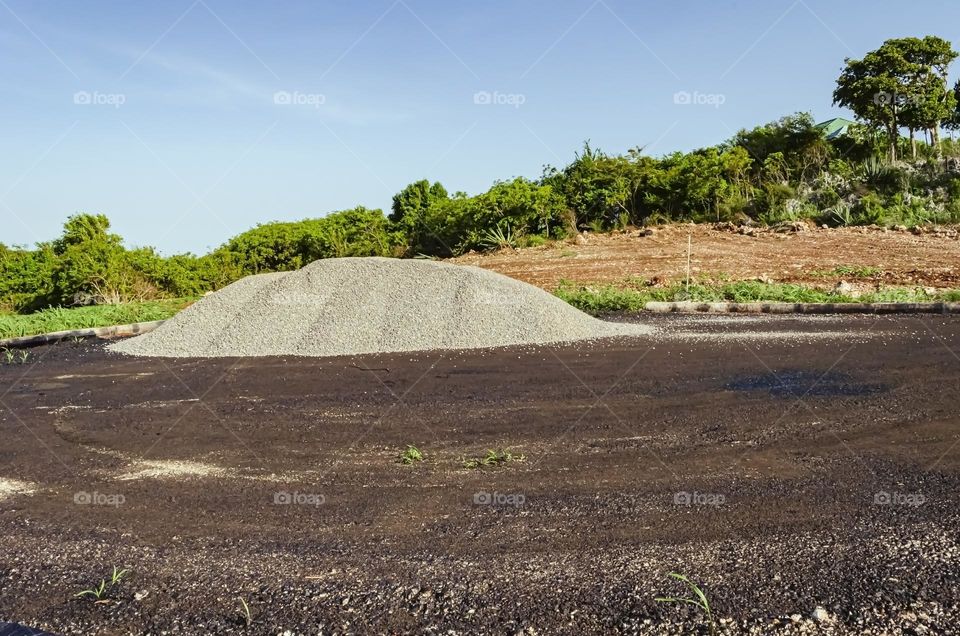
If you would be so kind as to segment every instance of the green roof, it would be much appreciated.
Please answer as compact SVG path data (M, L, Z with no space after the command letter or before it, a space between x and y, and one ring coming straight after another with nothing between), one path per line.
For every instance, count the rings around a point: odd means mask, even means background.
M830 120L817 124L816 128L820 129L827 139L834 139L846 134L850 126L856 124L856 122L843 118L835 118Z

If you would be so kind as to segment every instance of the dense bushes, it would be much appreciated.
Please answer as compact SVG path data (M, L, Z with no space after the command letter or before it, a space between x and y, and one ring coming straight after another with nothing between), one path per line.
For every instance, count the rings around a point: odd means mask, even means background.
M451 256L471 250L532 245L568 237L581 230L608 231L636 225L675 221L726 221L769 224L806 219L831 225L874 224L920 224L960 222L960 146L945 139L940 154L920 143L916 161L894 162L884 159L883 140L855 127L848 137L827 141L807 114L798 114L738 134L718 147L654 158L634 149L625 155L608 155L587 144L564 169L548 167L537 181L520 178L495 183L488 191L474 196L448 192L441 184L418 180L395 195L390 215L361 207L302 221L265 224L238 235L207 255L160 256L151 247L128 249L103 215L80 214L68 219L59 238L31 249L0 247L0 309L26 311L52 306L99 305L138 300L195 297L249 274L296 269L318 258L350 256ZM865 159L852 159L849 153L862 153Z
M408 255L451 256L473 249L480 249L502 242L496 237L507 237L510 244L526 244L531 236L560 238L568 233L563 226L566 208L564 199L556 193L551 185L518 178L511 181L495 183L488 192L472 197L460 192L451 196L441 184L419 181L408 186L394 198L390 220L394 224L403 240L403 252Z
M106 305L142 300L197 297L208 291L218 289L248 274L295 269L320 258L344 256L400 256L405 252L404 235L380 211L360 208L331 214L323 218L291 223L266 224L239 235L209 254L199 257L189 254L162 257L152 248L127 249L119 236L111 233L109 220L103 215L78 214L67 219L61 237L32 249L0 247L0 310L30 311L53 306Z

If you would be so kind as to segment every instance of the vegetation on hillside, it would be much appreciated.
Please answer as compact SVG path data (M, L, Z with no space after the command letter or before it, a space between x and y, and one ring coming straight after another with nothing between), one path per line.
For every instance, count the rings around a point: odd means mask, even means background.
M808 221L835 226L862 224L912 225L960 223L960 144L940 137L939 128L960 129L960 82L951 89L947 84L948 66L957 56L950 43L937 37L892 39L860 60L848 60L833 96L835 103L850 108L860 121L839 137L827 139L808 113L798 113L735 135L718 146L653 158L637 147L622 155L610 155L586 143L565 168L547 166L538 179L517 178L495 183L488 191L471 197L425 180L410 184L395 196L389 214L360 207L309 220L261 225L235 237L208 254L163 257L150 247L127 248L102 214L78 214L68 219L59 238L29 248L0 245L0 310L26 313L49 307L99 305L198 296L249 274L296 269L316 259L342 256L447 257L468 251L529 246L570 237L583 230L604 231L676 221L722 221L756 224Z

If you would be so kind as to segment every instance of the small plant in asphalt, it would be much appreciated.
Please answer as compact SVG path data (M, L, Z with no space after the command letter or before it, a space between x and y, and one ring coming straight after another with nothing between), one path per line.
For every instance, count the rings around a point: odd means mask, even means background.
M110 586L116 586L125 577L128 572L128 569L119 569L114 565L112 572L110 582Z
M705 594L699 586L689 580L686 576L676 573L670 573L669 576L674 579L683 583L691 592L693 596L681 597L658 597L654 600L659 603L682 604L690 604L700 609L704 614L712 636L716 636L718 632L717 624L713 616L709 602Z
M241 605L240 612L244 621L246 626L249 627L252 623L252 615L248 604L243 597L238 598Z
M96 587L80 591L74 596L79 597L92 596L95 602L105 601L107 583L105 579L102 579L98 587Z
M411 465L415 463L424 461L424 455L416 446L408 445L406 449L399 454L398 461L402 464L407 465Z
M31 355L28 350L21 350L17 351L9 349L2 349L4 363L11 365L16 364L25 364Z
M105 579L101 580L98 586L78 592L75 597L81 598L86 597L91 597L95 603L108 603L112 600L109 597L108 592L119 584L129 571L114 566L109 580Z
M497 450L489 449L484 457L471 458L463 460L463 464L465 468L471 469L500 466L514 461L521 462L526 459L524 455L520 454L516 455L506 449L499 449Z

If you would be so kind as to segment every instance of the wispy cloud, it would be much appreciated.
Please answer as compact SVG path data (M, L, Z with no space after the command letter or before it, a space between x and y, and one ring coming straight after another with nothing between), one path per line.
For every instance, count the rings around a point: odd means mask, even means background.
M137 70L130 74L125 81L143 86L148 93L170 105L215 107L222 106L278 109L282 112L307 116L316 115L327 121L359 126L395 123L409 119L409 115L393 107L384 107L367 103L350 103L348 95L337 95L335 87L332 92L321 91L310 83L299 83L295 80L286 82L280 87L272 79L268 82L214 66L204 60L189 56L164 54L154 51L144 55L131 49L114 49L113 52L139 61L145 75L149 76L149 83L138 77ZM323 94L323 105L297 104L277 105L273 97L278 91Z

